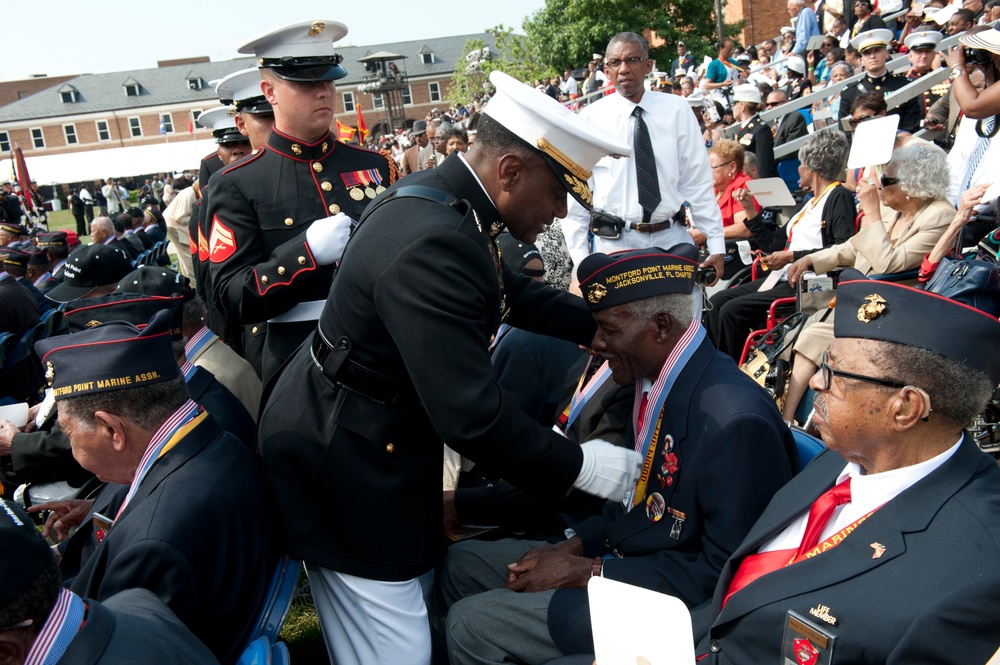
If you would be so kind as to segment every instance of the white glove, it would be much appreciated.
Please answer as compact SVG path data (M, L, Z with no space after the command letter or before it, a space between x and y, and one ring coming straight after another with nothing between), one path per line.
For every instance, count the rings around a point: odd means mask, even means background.
M573 483L573 487L590 494L614 501L621 501L633 488L641 470L642 457L634 450L614 445L602 439L594 439L580 445L583 455L583 460L578 477Z
M344 213L339 213L333 216L314 221L306 231L306 240L315 259L319 265L330 265L340 260L350 236L353 220Z

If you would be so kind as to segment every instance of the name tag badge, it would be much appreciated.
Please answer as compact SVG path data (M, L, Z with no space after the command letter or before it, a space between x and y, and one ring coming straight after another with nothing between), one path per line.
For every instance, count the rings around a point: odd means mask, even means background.
M782 641L782 654L780 665L831 665L836 636L817 624L794 611L788 610Z

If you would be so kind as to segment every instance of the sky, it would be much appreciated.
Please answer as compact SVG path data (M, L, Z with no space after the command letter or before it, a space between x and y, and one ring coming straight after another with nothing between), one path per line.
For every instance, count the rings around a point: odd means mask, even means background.
M325 3L301 0L222 2L215 0L197 0L191 3L149 2L131 6L125 3L92 4L73 0L46 0L43 13L31 13L26 25L4 31L4 61L0 71L0 80L19 80L38 74L53 76L121 71L156 67L156 61L208 55L213 62L239 57L237 45L282 26L306 20L333 20L346 24L350 32L339 44L361 46L416 39L480 33L500 23L521 32L521 21L543 7L545 0L496 0L446 4L393 0L330 3L335 9L321 10Z

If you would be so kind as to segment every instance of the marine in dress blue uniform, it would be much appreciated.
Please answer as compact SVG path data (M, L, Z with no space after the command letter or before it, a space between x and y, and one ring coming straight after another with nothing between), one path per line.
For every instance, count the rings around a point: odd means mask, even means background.
M892 92L899 90L910 82L906 76L890 73L887 69L882 75L874 77L866 72L862 79L858 83L847 86L842 90L838 117L843 118L850 117L852 104L859 94L877 91L887 96ZM899 130L914 132L920 128L922 117L919 99L911 99L889 112L900 116ZM888 48L893 37L892 32L886 29L877 29L865 32L852 39L851 45L861 53L872 48Z

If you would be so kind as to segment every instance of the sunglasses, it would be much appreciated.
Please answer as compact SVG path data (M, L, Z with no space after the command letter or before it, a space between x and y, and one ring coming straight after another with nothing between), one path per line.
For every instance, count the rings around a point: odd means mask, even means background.
M899 184L899 179L894 177L882 176L880 179L882 188L884 188L889 186Z

